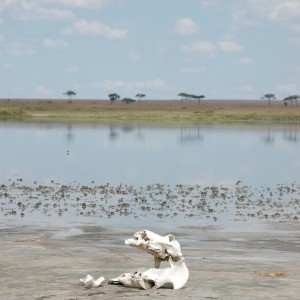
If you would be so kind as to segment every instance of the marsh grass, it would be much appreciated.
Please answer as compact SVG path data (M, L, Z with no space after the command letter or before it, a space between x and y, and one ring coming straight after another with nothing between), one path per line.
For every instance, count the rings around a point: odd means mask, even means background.
M9 100L11 101L0 100L0 118L15 118L20 117L28 119L60 120L83 121L102 121L107 120L111 121L122 120L144 120L176 122L181 121L185 122L218 121L279 121L300 122L300 106L287 107L283 105L282 101L274 101L270 107L266 101L256 100L250 101L240 100L230 101L232 100L214 101L210 100L202 101L201 104L171 100L157 101L144 101L128 104L118 101L113 104L106 100L100 100L96 101L88 100L73 100L72 104L64 100Z

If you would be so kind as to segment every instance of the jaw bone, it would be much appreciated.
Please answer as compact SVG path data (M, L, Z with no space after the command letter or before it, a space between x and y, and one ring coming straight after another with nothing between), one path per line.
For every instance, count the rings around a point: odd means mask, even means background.
M170 234L164 237L156 234L148 230L144 230L134 234L132 238L126 240L125 244L141 249L153 255L155 263L155 267L143 272L125 273L114 279L109 280L109 283L114 284L122 284L129 287L135 287L144 289L159 288L168 283L172 284L174 289L181 289L186 283L189 276L189 271L185 264L180 248L180 244L176 241L174 236ZM170 267L159 269L161 261L167 261Z

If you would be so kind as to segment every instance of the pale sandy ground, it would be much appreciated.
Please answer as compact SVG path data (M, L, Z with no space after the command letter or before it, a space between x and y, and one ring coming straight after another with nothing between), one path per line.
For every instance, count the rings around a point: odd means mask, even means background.
M214 227L175 228L172 232L180 243L190 271L190 277L185 288L178 290L166 288L155 290L142 290L107 284L108 279L116 277L125 272L133 271L141 267L153 267L152 257L148 254L125 245L123 241L141 228L128 228L124 229L89 226L62 228L30 226L14 226L0 225L0 299L132 299L273 299L299 299L300 291L300 227L298 222L289 223L273 225L266 232L252 232L224 231ZM99 288L85 289L78 281L88 273L96 277L104 276L106 280ZM164 229L153 229L161 235L171 232Z

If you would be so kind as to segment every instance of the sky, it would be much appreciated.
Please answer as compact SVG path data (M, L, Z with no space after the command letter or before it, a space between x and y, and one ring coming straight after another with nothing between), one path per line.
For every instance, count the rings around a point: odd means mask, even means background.
M134 98L137 93L146 94L146 99L179 99L178 94L182 92L198 95L205 95L206 99L260 99L265 93L273 93L279 99L300 93L300 0L45 0L0 0L0 98L14 98L53 99L66 97L63 93L69 90L76 92L75 99L108 99L108 93L118 93L122 98L127 97Z

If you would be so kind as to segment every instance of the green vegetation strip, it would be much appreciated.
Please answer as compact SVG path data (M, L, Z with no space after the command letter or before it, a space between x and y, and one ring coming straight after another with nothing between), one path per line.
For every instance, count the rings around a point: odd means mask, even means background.
M62 121L66 120L75 121L100 121L107 120L111 121L138 120L169 121L181 121L185 122L190 121L195 122L210 121L279 121L300 122L300 106L286 107L280 103L273 106L263 105L259 102L255 102L245 105L242 100L234 104L224 101L217 104L208 101L200 105L186 103L179 101L151 101L143 103L137 103L127 104L120 101L111 105L108 101L74 101L71 103L60 101L24 101L16 100L14 101L0 101L0 119L12 119L37 120Z
M20 108L1 108L0 111L0 117L19 117L24 115L24 111Z

